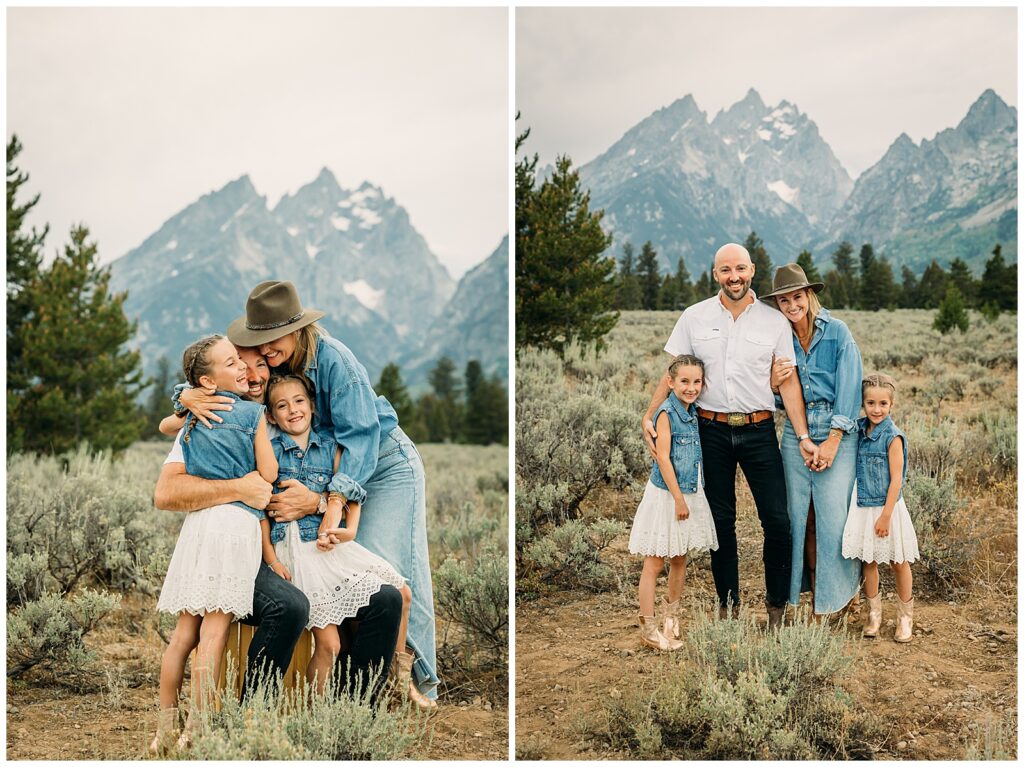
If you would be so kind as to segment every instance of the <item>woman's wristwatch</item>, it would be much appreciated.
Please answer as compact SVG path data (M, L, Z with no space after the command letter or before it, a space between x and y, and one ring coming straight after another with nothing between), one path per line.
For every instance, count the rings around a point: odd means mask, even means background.
M327 493L319 493L319 499L316 513L320 515L325 514L327 509Z
M802 435L797 435L798 441L798 443L802 443L805 440L810 440L809 433L806 433Z

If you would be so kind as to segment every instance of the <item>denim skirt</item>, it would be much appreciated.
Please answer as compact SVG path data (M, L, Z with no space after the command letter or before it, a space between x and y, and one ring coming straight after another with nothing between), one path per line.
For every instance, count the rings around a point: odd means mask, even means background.
M804 544L806 536L809 507L813 501L815 520L816 557L814 587L814 612L820 614L833 613L843 608L855 595L859 587L861 567L859 561L845 558L842 551L844 530L856 477L857 434L844 434L832 466L822 472L814 472L805 466L791 422L786 419L781 445L792 534L792 570L789 600L791 604L798 604L801 592L811 591L810 571L804 560ZM831 404L810 402L806 409L810 438L820 445L828 436L832 414Z

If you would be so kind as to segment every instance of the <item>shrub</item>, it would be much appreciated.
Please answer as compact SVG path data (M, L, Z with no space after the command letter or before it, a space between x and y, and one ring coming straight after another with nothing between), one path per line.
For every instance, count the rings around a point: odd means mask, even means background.
M616 520L602 518L594 521L573 520L552 529L529 544L523 554L525 583L537 583L569 589L581 588L593 591L601 591L615 584L614 571L602 558L602 554L616 537L622 534L626 528L625 524Z
M8 506L7 513L8 555L13 567L8 570L8 604L23 604L53 591L64 596L80 585L97 585L124 591L135 588L153 594L162 580L180 521L177 516L154 510L152 503L152 488L158 469L156 463L146 481L140 478L140 460L113 460L109 452L92 455L85 446L61 458L14 455L8 459Z
M353 697L338 693L332 677L324 695L314 695L303 680L292 694L282 692L277 684L263 681L241 702L231 694L223 696L220 711L208 709L200 713L202 724L187 758L199 760L391 760L406 756L416 756L414 749L424 738L426 719L407 706L392 712L381 706L375 710L370 707L366 695Z
M908 472L904 497L913 520L918 539L922 565L946 587L956 588L966 583L968 574L977 554L980 542L958 513L966 506L966 502L957 497L955 483L951 478L937 479L912 470Z
M651 692L640 692L608 704L608 736L614 745L637 750L644 758L723 759L846 759L871 757L868 742L874 731L872 719L852 707L851 698L835 683L853 664L843 653L843 639L820 624L798 623L766 637L750 620L710 622L700 614L689 632L691 650L684 659L667 658Z
M995 719L989 716L986 720L984 729L981 734L980 740L968 744L963 758L968 761L993 760L1010 761L1016 759L1016 725L1008 715L1002 719Z
M450 645L457 655L459 664L464 669L504 669L507 663L508 643L508 560L503 551L492 545L472 564L451 557L443 563L433 578L435 602L439 615L465 627L467 636L458 645L445 638L443 644Z
M105 616L119 605L121 596L85 589L67 599L55 594L47 594L36 600L27 602L7 615L7 677L17 678L35 667L60 674L62 682L74 686L84 686L103 672L94 666L95 654L86 648L83 639Z

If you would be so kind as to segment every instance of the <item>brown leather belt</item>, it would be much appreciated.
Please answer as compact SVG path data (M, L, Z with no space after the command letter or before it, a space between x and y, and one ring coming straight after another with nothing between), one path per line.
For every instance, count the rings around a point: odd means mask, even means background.
M731 426L741 426L753 423L759 423L773 417L772 411L765 410L755 411L751 413L721 413L698 408L698 414L702 417L709 420L725 423Z

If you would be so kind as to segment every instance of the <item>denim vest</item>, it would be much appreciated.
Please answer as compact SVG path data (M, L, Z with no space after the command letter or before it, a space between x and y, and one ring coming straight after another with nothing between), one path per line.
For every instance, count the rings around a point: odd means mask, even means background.
M876 426L869 436L866 432L869 421L865 416L858 420L859 436L856 477L857 483L857 502L860 507L884 506L890 482L888 450L893 438L902 437L903 455L904 460L901 486L898 498L902 497L906 480L908 448L906 435L896 427L889 416Z
M211 422L212 430L198 423L188 431L196 416L189 413L183 425L189 439L182 438L181 445L187 473L193 476L218 480L238 479L256 469L254 441L258 426L265 410L264 406L242 400L237 394L219 390L216 395L229 397L235 400L232 411L218 411L223 423ZM233 504L250 512L260 519L265 518L265 513L236 500Z
M659 408L654 417L655 425L662 412L668 413L672 441L670 451L670 457L680 489L685 495L697 492L701 461L701 450L698 423L693 404L688 410L674 393L670 393L668 398ZM657 461L655 460L649 481L657 487L667 491L668 489Z
M304 451L290 435L280 431L271 441L279 466L278 482L288 479L297 479L310 490L320 493L327 489L333 475L334 458L337 446L328 431L310 430L307 447ZM288 525L297 524L301 541L315 541L323 518L323 514L311 514L287 523L271 520L270 540L273 544L283 540ZM281 492L276 486L274 492Z

